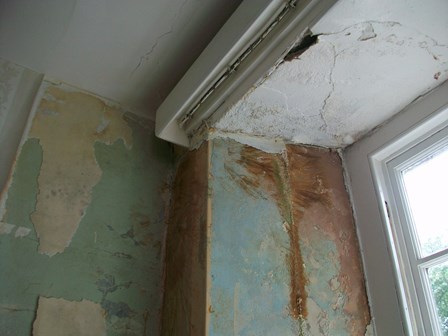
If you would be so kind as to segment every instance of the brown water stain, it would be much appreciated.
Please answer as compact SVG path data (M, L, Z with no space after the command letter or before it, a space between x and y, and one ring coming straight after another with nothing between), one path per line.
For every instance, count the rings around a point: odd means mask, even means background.
M340 269L338 277L339 287L337 291L344 295L343 309L346 315L347 329L351 335L364 335L365 329L370 320L370 316L359 250L351 208L345 187L343 177L341 160L336 152L325 149L310 147L303 147L287 145L288 164L293 198L294 219L306 217L306 220L301 221L299 232L301 243L313 246L324 240L329 240L335 244L337 253L336 260Z
M271 197L276 202L285 224L290 242L289 252L287 256L287 261L290 273L290 315L296 319L305 319L307 315L306 301L307 297L305 289L307 282L303 266L303 261L299 245L298 226L300 218L294 215L292 208L292 199L305 200L314 199L315 195L307 189L301 194L292 197L289 184L288 167L286 159L280 154L266 153L250 146L243 146L240 152L239 158L236 160L238 164L245 168L247 175L229 174L231 178L237 181L243 190L253 197L260 197L260 188ZM232 151L228 154L232 155ZM306 202L302 202L304 206Z

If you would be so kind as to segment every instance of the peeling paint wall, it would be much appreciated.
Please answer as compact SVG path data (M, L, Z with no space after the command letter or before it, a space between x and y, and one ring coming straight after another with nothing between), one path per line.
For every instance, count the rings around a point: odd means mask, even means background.
M168 223L166 253L166 273L162 323L162 335L180 336L185 335L205 335L206 297L207 244L208 240L207 230L208 200L208 147L205 143L198 150L189 152L181 159L173 182L172 201Z
M338 154L328 150L288 145L282 153L266 153L252 147L235 142L215 139L212 143L209 187L212 201L210 245L209 324L208 335L364 335L369 328L370 318L359 252L350 205L343 181L341 163Z
M9 186L3 197L3 207L0 211L0 253L2 257L0 296L0 329L2 335L31 335L34 318L46 315L41 305L43 298L73 302L63 307L80 315L84 309L72 308L87 300L104 313L107 335L155 335L159 333L162 298L162 284L165 223L165 207L169 199L168 185L173 165L170 146L154 137L152 124L88 94L76 91L66 86L56 86L48 84L39 103L30 129L20 150Z

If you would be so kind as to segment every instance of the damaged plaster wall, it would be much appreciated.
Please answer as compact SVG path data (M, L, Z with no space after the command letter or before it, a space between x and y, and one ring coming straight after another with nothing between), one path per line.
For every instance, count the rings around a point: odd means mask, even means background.
M210 335L361 335L370 332L370 316L358 246L351 209L343 180L341 162L338 154L329 150L289 145L280 153L269 153L229 140L214 139L212 143L209 188L212 202L210 244L209 324L208 331Z
M154 137L154 125L98 98L66 86L46 83L43 87L34 117L18 154L12 176L2 200L0 240L0 251L2 258L0 297L0 329L3 335L28 335L32 333L33 320L42 313L38 298L58 298L72 302L87 300L97 305L104 313L107 335L153 335L159 332L162 297L163 250L165 229L165 207L169 198L168 185L173 166L170 146Z
M317 37L317 42L293 57L289 57L267 78L249 92L226 113L214 126L221 131L271 137L279 137L290 142L340 148L353 143L375 127L389 119L418 97L439 85L448 78L448 22L447 18L448 2L441 0L420 1L416 0L379 1L373 2L358 0L339 0L310 31Z
M87 300L83 300L79 302L73 302L62 299L39 297L38 310L33 326L33 336L46 336L53 335L76 336L106 336L105 312L99 304Z

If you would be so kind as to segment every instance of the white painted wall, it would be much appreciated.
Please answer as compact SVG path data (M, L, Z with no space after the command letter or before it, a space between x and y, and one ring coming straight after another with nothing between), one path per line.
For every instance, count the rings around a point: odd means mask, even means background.
M391 142L401 134L428 118L432 113L448 105L448 81L447 81L430 93L409 106L376 131L346 149L344 155L355 215L367 282L367 288L377 336L390 335L396 336L405 335L399 302L393 267L382 219L369 165L369 155Z

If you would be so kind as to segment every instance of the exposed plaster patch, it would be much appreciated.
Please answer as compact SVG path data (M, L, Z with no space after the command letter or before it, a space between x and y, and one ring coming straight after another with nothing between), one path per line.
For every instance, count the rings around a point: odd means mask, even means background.
M12 231L16 226L16 225L11 224L3 222L0 222L0 234L10 234Z
M106 336L106 328L105 313L99 304L87 300L83 300L78 302L74 301L68 301L61 298L48 298L40 296L39 299L36 318L33 324L33 336L42 336L57 335L76 336L80 335L87 336Z
M18 226L16 225L3 222L0 222L0 235L7 235L11 234L14 230L16 228L14 235L15 238L22 238L27 236L31 231L31 229L22 226Z
M31 229L24 227L18 227L15 233L15 238L22 238L27 236L31 231Z
M37 196L36 209L32 214L31 218L39 238L39 252L51 256L57 253L61 253L69 244L90 202L92 189L99 181L102 173L95 158L94 145L97 141L107 144L111 144L122 138L129 149L132 144L132 131L124 120L120 111L107 105L98 98L79 92L68 92L55 87L49 87L44 97L41 101L29 133L29 137L38 139L43 151L43 160L38 179L39 191ZM56 113L44 113L49 110Z

